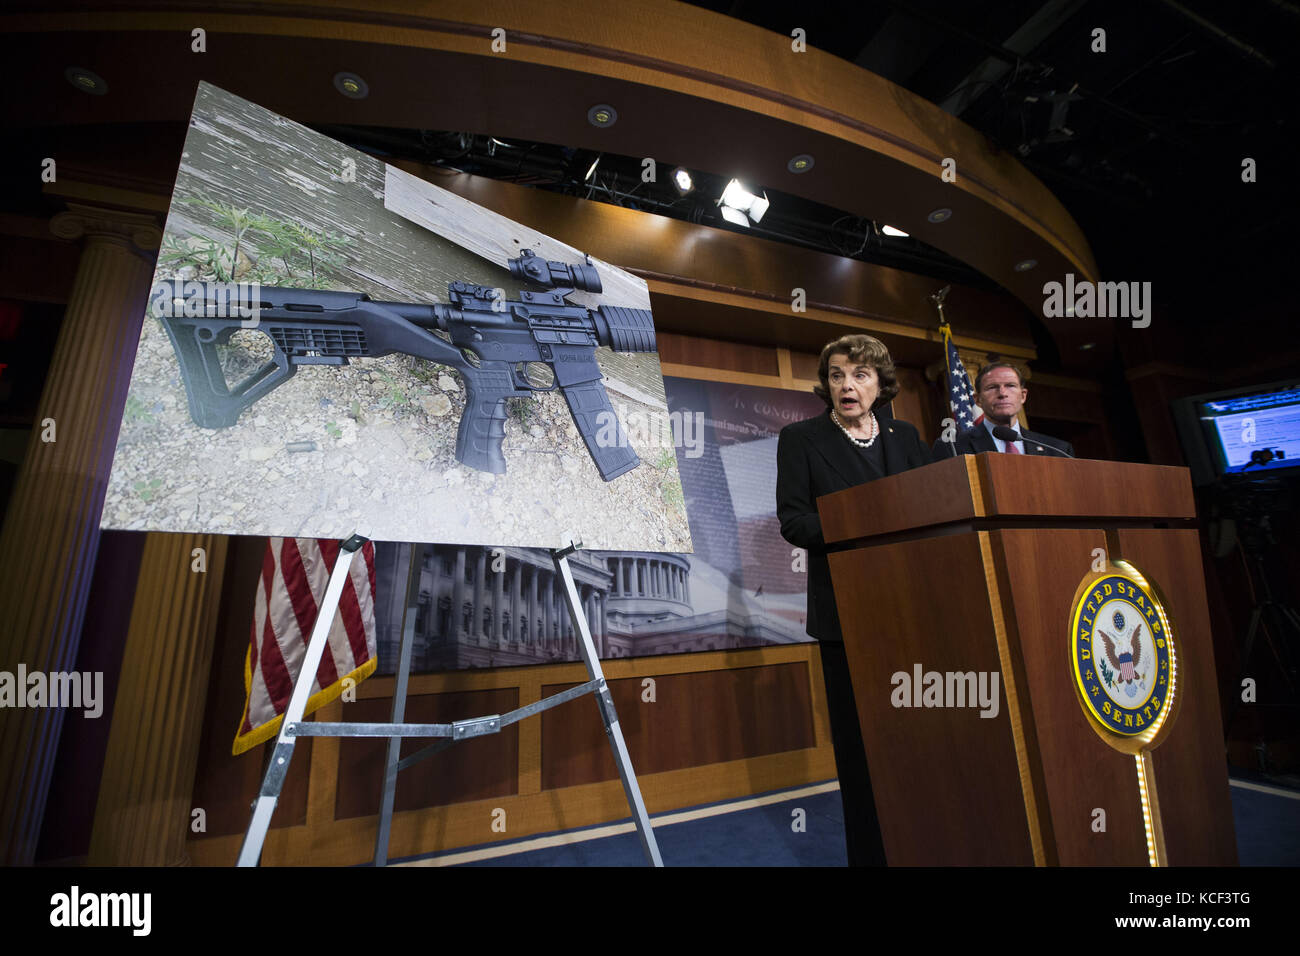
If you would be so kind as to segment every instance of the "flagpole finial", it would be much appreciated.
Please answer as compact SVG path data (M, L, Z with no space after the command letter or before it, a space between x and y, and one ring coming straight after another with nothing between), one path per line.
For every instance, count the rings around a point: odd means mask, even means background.
M945 285L942 289L930 294L928 298L935 306L937 310L941 326L947 323L943 311L943 303L951 288L951 285Z

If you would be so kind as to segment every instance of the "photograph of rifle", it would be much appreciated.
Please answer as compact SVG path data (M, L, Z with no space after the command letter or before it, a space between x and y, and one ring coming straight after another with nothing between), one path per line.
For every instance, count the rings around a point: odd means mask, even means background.
M449 305L374 301L364 294L261 286L256 291L258 328L273 340L274 357L232 388L227 385L217 349L247 324L237 316L207 317L227 309L203 284L203 317L169 316L157 309L175 349L194 422L204 428L232 427L242 412L291 377L300 365L348 365L349 359L402 353L456 368L465 383L468 400L457 431L455 458L467 467L499 475L507 470L502 450L508 398L559 389L601 477L607 482L635 468L641 461L629 445L605 389L595 355L597 345L623 352L657 351L650 311L601 305L594 311L566 301L575 289L599 294L602 283L594 267L541 260L529 249L508 263L513 276L541 285L547 292L520 292L520 301L506 301L499 289L453 281L449 287ZM545 365L549 372L550 385L535 384L530 365Z
M357 532L376 540L548 549L576 538L592 549L689 553L692 547L678 464L681 442L697 433L694 414L669 413L647 280L600 257L608 239L572 232L581 249L491 207L513 208L529 187L493 198L473 174L425 164L394 165L209 84L198 84L151 289L141 308L142 324L106 494L102 526L122 530L329 538Z

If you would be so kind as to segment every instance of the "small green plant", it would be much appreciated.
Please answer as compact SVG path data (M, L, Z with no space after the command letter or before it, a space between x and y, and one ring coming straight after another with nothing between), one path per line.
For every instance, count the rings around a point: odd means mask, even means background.
M349 409L349 417L359 424L363 424L364 421L359 400L354 399Z
M138 480L133 483L133 488L144 501L150 501L158 491L162 484L161 478L154 478L146 482L142 480Z
M325 232L318 232L299 223L290 222L285 224L286 235L296 241L300 251L306 253L312 281L324 278L317 270L337 268L341 261L341 251L349 240L345 237Z
M132 396L128 396L124 410L124 417L127 422L155 422L147 404Z
M434 384L437 378L429 362L409 355L407 365L412 375L418 380L425 384Z
M660 490L664 501L672 507L680 509L684 506L684 495L680 481L676 478L665 478L660 484Z
M409 402L408 397L392 376L383 372L379 372L380 378L389 389L388 394L382 397L379 403L382 408L388 408L404 406Z
M199 280L229 281L233 279L270 285L289 284L302 288L327 289L331 286L330 272L339 270L343 263L342 251L351 240L345 236L326 231L319 231L303 225L213 200L205 196L182 198L181 203L205 210L212 215L214 227L234 237L233 249L207 236L166 237L159 255L160 266L174 273L188 266L193 267Z
M215 213L219 226L234 235L234 248L231 258L233 271L239 260L240 247L249 231L257 226L260 217L246 208L240 209L231 204L220 203L205 197L188 197L180 201L184 204L201 206Z
M664 448L660 453L654 463L656 469L666 472L659 485L661 494L665 503L675 508L684 507L684 496L679 475L675 470L676 460L675 453L672 448Z
M177 273L187 265L199 265L196 259L195 251L183 240L176 235L170 233L165 235L159 253L159 265L161 269L168 272Z
M287 228L287 224L270 216L260 215L255 222L256 227L267 239L258 243L259 251L265 256L280 260L286 277L293 277L293 270L289 262L299 251L297 243Z
M201 280L209 276L219 281L230 281L233 265L227 266L225 249L221 244L210 238L193 236L185 239L168 236L160 253L160 263L174 273L188 266L195 270L195 277Z
M521 427L527 428L533 420L536 410L536 400L531 398L510 399L510 410Z
M331 421L324 424L325 429L330 436L336 440L342 438L342 430L337 423Z

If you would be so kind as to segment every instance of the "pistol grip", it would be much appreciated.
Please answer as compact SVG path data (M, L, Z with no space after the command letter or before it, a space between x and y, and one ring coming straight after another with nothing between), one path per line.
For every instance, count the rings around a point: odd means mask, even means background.
M459 423L456 447L456 459L467 467L495 474L503 474L507 470L502 448L505 435L504 427L507 415L505 399L515 393L509 372L484 372L479 370L477 374L466 372L461 373L466 386L466 406Z

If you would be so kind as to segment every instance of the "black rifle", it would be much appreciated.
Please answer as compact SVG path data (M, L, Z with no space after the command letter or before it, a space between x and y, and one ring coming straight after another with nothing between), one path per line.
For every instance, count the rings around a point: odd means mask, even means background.
M467 404L459 424L455 456L465 466L496 474L507 471L502 449L507 398L560 388L601 477L608 482L640 464L611 406L594 353L598 345L622 352L655 352L656 344L651 311L602 305L593 311L566 301L576 289L600 293L602 284L594 266L545 261L526 249L508 264L512 275L545 286L548 292L521 291L519 301L505 300L498 289L455 282L449 284L449 305L376 301L358 293L259 287L255 329L266 334L274 344L274 358L232 388L227 384L216 349L244 326L237 315L213 315L230 311L217 290L202 282L204 315L159 316L174 346L195 424L209 429L233 426L244 410L292 376L299 365L347 365L350 359L404 353L457 369L466 386ZM544 387L530 382L527 363L546 363L554 380ZM613 428L600 443L597 434L606 422Z

